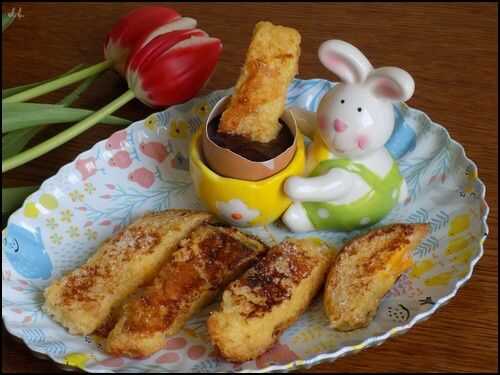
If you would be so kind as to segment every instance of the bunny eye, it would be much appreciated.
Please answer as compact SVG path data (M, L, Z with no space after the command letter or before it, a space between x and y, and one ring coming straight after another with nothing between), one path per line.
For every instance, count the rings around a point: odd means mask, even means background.
M345 100L343 98L340 102L342 103L340 104L344 104L345 102Z
M361 112L362 110L361 106L360 108L359 106L357 109L358 112Z

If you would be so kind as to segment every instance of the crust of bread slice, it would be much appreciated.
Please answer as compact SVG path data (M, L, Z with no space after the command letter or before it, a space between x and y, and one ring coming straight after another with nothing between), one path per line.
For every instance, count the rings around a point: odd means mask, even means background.
M199 225L213 219L210 213L179 209L171 209L161 212L148 214L138 219L118 233L106 240L86 263L64 276L52 282L44 292L45 302L42 308L56 321L68 329L70 333L86 335L91 333L107 321L112 310L116 309L123 301L139 287L153 278L161 266L176 248L181 240Z
M368 326L375 314L381 300L394 284L401 274L408 270L412 265L412 252L426 236L429 230L429 224L393 224L376 229L354 239L345 245L336 258L329 272L324 293L324 308L329 318L331 327L341 331L348 331Z
M246 55L246 59L229 105L222 116L218 131L223 133L243 136L253 141L266 143L276 138L281 128L279 120L285 108L288 87L298 71L298 62L300 54L300 45L301 37L298 31L292 28L277 25L264 21L256 23L250 45Z
M233 280L254 264L267 249L263 243L233 228L216 227L209 225L202 225L194 230L188 238L184 239L169 261L165 263L153 281L143 291L126 302L121 316L109 335L104 347L105 351L113 355L137 358L147 357L164 347L167 337L176 334L190 317L206 305L212 302L228 283Z
M295 322L308 306L323 284L333 256L334 251L325 244L316 240L287 240L272 248L255 266L250 269L239 279L230 284L223 294L223 300L218 311L212 313L207 322L209 334L212 342L222 357L233 362L241 362L254 359L270 348L277 340L282 332Z

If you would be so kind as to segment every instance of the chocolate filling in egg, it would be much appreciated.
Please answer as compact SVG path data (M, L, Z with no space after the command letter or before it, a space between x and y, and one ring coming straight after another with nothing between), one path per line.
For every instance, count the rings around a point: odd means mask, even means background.
M233 152L249 160L257 162L263 162L274 158L278 156L290 147L293 143L293 135L288 126L280 120L280 123L283 125L277 137L270 142L264 143L252 141L240 135L234 135L223 133L217 131L220 121L221 115L211 120L207 128L208 138L221 147L229 149Z

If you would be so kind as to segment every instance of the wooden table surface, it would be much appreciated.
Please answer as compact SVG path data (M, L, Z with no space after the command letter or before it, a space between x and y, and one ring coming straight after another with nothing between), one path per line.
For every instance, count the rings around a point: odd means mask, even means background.
M472 278L449 303L427 321L419 324L403 336L393 338L380 346L337 361L312 368L309 372L472 372L493 372L498 370L497 249L497 127L497 19L498 9L496 4L348 4L307 3L273 4L229 4L180 3L171 5L184 15L196 18L201 28L223 40L224 49L215 74L201 94L232 86L237 78L254 24L261 19L297 28L303 39L299 78L335 78L318 63L316 52L321 42L331 38L344 39L359 47L370 59L374 66L389 65L404 67L412 74L416 82L416 92L409 105L424 111L435 121L445 126L453 138L464 146L469 157L477 163L480 177L487 185L487 201L491 208L489 219L490 234L485 244L485 254L478 264ZM51 4L3 3L2 11L21 8L22 18L18 18L2 37L2 88L43 80L61 73L80 63L92 64L102 60L102 43L106 33L120 16L139 5L132 3L57 3ZM112 126L99 125L43 157L3 175L3 186L10 186L39 184L79 154L116 130ZM23 344L16 341L2 328L2 372L61 372L52 362L35 358ZM97 109L126 90L126 85L114 72L106 72L76 104L82 108ZM153 111L134 100L116 114L134 120L142 119ZM59 131L65 126L54 126L35 139L35 143ZM53 103L62 96L63 91L39 99Z

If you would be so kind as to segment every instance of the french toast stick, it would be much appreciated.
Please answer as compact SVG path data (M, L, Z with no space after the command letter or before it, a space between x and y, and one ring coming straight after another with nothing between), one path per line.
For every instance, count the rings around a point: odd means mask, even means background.
M390 289L400 275L412 266L412 252L427 235L429 228L428 224L392 224L374 230L352 240L344 246L336 258L328 276L324 293L324 306L332 327L340 331L348 331L364 327L368 325L376 312L381 299Z
M85 335L90 334L105 322L112 309L121 304L123 300L143 284L151 280L162 264L176 248L179 242L195 228L204 222L213 219L209 213L177 209L173 209L157 213L148 214L134 222L104 242L93 256L83 265L66 275L54 281L44 292L45 302L42 308L55 320L68 329L70 333Z
M261 21L256 24L250 45L247 52L245 62L235 87L235 91L231 98L230 103L222 115L218 130L223 133L243 136L253 141L265 143L275 139L281 129L279 119L284 111L289 85L298 71L298 62L300 54L300 45L301 37L298 31L292 28L275 25L269 22Z
M258 263L237 280L232 282L224 292L219 310L211 314L207 322L209 335L213 344L224 358L233 362L241 362L253 359L267 351L276 341L282 332L292 324L303 313L323 284L334 253L327 245L318 240L302 239L298 240L287 240L272 248L268 252Z
M180 248L174 253L171 260L164 265L150 285L145 288L143 293L125 303L122 315L108 337L104 348L109 354L137 358L149 356L163 347L167 337L179 331L187 320L204 306L212 302L216 296L228 282L236 278L256 261L268 248L261 242L233 228L216 227L209 225L203 225L193 231L189 237L181 242Z

